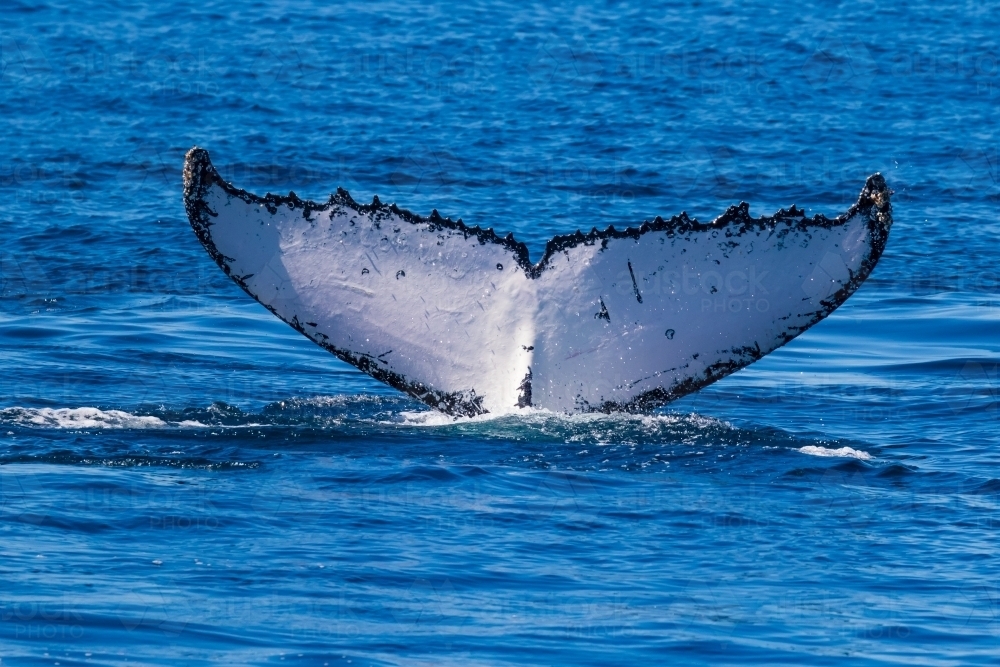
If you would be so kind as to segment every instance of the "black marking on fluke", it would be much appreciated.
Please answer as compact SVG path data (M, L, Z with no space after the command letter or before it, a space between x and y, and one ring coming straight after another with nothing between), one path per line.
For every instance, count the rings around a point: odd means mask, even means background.
M603 319L610 323L610 316L602 297L600 300L601 310L594 315L595 319Z
M634 294L636 298L638 303L642 304L642 297L637 284L634 273L633 268L630 261L626 261L631 278L633 286Z
M368 206L355 202L347 191L340 187L323 205L300 199L293 191L287 196L270 194L260 197L229 184L216 171L206 150L196 147L188 152L184 167L184 202L189 221L197 237L220 268L254 299L260 302L244 281L250 277L234 275L228 263L235 261L221 254L211 238L212 217L218 216L203 199L211 184L216 184L228 194L250 204L263 205L273 216L280 205L302 210L307 219L316 211L325 211L341 205L362 214L389 212L414 225L429 225L430 229L452 229L477 238L481 244L490 243L507 248L528 279L539 278L556 254L579 245L593 245L599 242L604 249L609 239L638 238L650 232L665 232L669 235L717 230L729 238L755 230L774 229L778 222L789 223L797 232L812 228L832 228L859 214L867 215L871 249L844 287L820 302L822 306L806 324L784 332L778 348L826 316L846 300L868 277L884 251L892 222L891 191L880 173L869 176L857 202L842 214L832 219L820 214L807 218L804 211L794 206L780 210L772 216L751 218L747 202L732 206L710 223L701 223L683 213L666 220L660 217L620 231L611 226L605 229L556 236L548 241L541 259L535 264L531 264L527 246L509 234L500 238L492 228L485 230L440 216L435 209L427 219L397 206L382 204L376 195ZM442 392L375 365L369 357L352 353L329 344L324 333L311 337L297 321L284 320L270 305L261 305L339 358L381 381L447 414L471 416L487 412L474 389L461 392ZM626 402L607 401L587 409L604 412L641 412L651 410L698 390L760 358L758 347L731 350L732 358L709 366L699 377L688 377L668 388L657 388ZM602 299L602 311L594 316L611 322ZM637 299L642 300L632 273Z
M530 367L529 367L526 375L518 387L519 391L519 395L517 403L517 407L522 408L532 406L532 387L531 389L532 372Z

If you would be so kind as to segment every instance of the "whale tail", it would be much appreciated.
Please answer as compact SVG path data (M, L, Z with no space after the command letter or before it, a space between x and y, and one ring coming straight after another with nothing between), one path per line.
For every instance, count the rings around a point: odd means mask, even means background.
M767 217L751 218L747 204L735 205L709 224L681 215L666 220L658 217L635 228L580 232L551 239L538 263L531 263L526 245L506 236L433 213L426 218L377 200L360 205L342 188L321 204L300 199L295 194L255 196L224 181L213 167L208 152L197 147L188 152L184 168L184 202L193 231L220 268L258 302L308 338L346 362L441 411L455 415L505 412L528 406L563 411L648 411L707 385L763 357L826 317L860 287L882 255L892 223L891 193L880 173L869 177L856 203L836 218L808 217L794 206Z

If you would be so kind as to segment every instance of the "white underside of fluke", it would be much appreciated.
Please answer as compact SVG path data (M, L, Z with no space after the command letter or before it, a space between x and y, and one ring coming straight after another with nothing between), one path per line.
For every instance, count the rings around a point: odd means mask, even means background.
M255 299L315 342L372 375L451 414L504 413L529 405L562 412L650 409L695 390L750 363L792 339L841 304L865 280L883 250L891 222L888 190L880 176L871 176L858 203L839 219L807 218L794 208L769 218L751 219L744 204L706 226L683 216L619 232L612 229L552 239L541 262L531 265L523 244L432 215L426 219L384 204L358 205L343 190L322 205L294 197L255 197L222 181L202 149L191 150L185 169L185 198L192 225L214 260Z

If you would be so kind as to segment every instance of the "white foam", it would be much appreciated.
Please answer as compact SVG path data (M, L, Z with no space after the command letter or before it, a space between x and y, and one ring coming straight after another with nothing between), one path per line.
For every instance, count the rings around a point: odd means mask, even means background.
M451 416L434 410L426 411L402 411L398 414L402 419L402 423L407 426L423 426L434 427L489 421L508 415L489 413L472 417Z
M104 428L110 429L119 428L143 429L165 427L167 423L155 416L135 415L121 410L103 410L92 407L66 408L25 408L15 407L0 410L0 419L20 424L52 428L71 429Z
M820 446L809 445L798 449L799 452L809 455L825 457L842 457L855 458L861 460L871 460L873 457L866 452L848 447L842 447L838 449L832 449Z
M206 424L196 420L166 421L151 415L139 415L119 410L103 410L92 407L66 408L34 408L12 407L0 409L0 422L12 423L24 426L35 426L45 428L68 429L152 429L172 428L193 429L236 429L260 427L265 425L257 422L232 425Z
M608 424L629 422L647 428L654 428L681 424L701 429L712 428L732 428L731 423L693 413L686 415L670 414L650 415L623 413L565 413L529 407L502 412L481 414L473 417L462 417L450 416L435 410L403 411L399 413L403 425L434 427L486 422L507 418L516 418L522 422L540 424L554 420L573 425ZM393 423L384 420L382 423Z

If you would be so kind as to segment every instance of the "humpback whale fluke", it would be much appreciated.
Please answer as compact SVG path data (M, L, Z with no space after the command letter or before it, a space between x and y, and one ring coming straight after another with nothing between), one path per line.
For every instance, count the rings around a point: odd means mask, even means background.
M793 206L768 217L752 218L744 202L705 225L683 214L667 220L658 217L635 228L574 233L550 239L540 260L533 265L523 242L432 213L426 218L378 200L359 205L341 188L324 203L305 202L294 194L255 196L224 181L212 165L207 150L191 148L184 167L184 202L191 226L213 259L244 290L282 320L342 360L445 413L468 416L532 406L561 412L650 410L703 387L761 358L823 319L846 300L870 274L884 250L892 222L890 192L881 174L870 175L856 203L838 218L811 217Z

